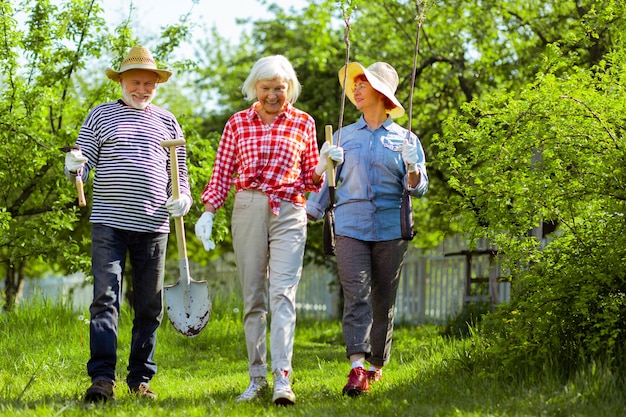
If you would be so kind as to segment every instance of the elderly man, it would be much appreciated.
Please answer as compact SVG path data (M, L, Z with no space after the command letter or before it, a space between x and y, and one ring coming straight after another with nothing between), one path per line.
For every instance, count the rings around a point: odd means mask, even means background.
M121 84L122 98L116 101L100 104L91 110L81 128L74 149L66 155L65 174L74 181L77 175L87 182L90 170L94 169L92 208L90 218L92 225L92 271L94 279L94 295L90 310L90 358L87 364L87 370L92 382L85 395L86 402L106 401L115 398L115 372L117 339L122 283L127 253L132 267L133 308L134 314L128 369L126 381L130 392L144 398L157 398L148 384L158 370L153 358L156 344L156 332L163 318L163 287L165 256L170 226L169 217L185 216L192 204L188 181L185 150L183 146L177 151L181 194L179 199L173 200L169 164L169 151L159 144L164 140L184 137L179 124L173 113L152 104L158 84L166 82L172 74L169 70L159 69L148 48L137 46L132 48L118 70L106 69L106 77Z

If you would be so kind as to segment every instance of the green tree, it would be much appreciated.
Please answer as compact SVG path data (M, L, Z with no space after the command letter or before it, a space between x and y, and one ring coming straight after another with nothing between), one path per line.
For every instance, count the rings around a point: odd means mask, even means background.
M604 353L623 343L623 237L623 149L623 39L626 11L624 3L616 0L554 1L524 1L504 0L470 1L431 2L424 22L413 105L412 125L425 146L431 183L428 195L415 204L416 223L423 231L415 244L430 245L449 233L462 233L472 237L486 237L498 246L514 280L514 302L502 312L498 354L509 348L511 364L530 346L529 362L557 346L564 347L567 358L581 352ZM305 88L298 105L318 119L319 142L325 123L337 124L341 94L336 71L344 64L343 25L340 6L346 2L315 0L297 14L274 8L275 18L255 22L251 35L232 51L219 51L217 72L205 71L207 81L213 76L226 82L212 83L223 100L209 118L212 122L243 107L238 89L252 62L260 55L283 53L291 59ZM383 59L396 67L402 79L397 95L404 104L408 99L417 2L383 0L375 2L359 2L351 24L351 60L369 64ZM527 234L547 220L559 222L558 236L546 249ZM347 105L345 122L352 122L358 113ZM594 295L600 295L598 307L590 310ZM514 350L506 340L520 341Z
M457 117L448 120L442 136L435 141L440 159L450 165L449 185L457 193L448 200L448 215L458 221L460 229L476 237L485 237L498 246L501 259L510 272L514 291L513 300L491 317L486 328L494 338L493 351L509 364L533 366L555 356L563 372L575 370L581 359L613 357L620 365L626 336L626 277L624 273L625 245L624 238L626 189L624 135L626 60L621 39L617 37L596 65L580 66L580 54L571 54L571 48L549 45L544 52L544 65L534 81L516 92L500 92L469 103ZM547 219L559 222L557 233L549 240L527 233Z
M89 109L101 102L114 100L119 97L118 87L102 76L104 68L120 61L137 39L133 37L127 22L111 33L102 17L101 1L92 0L69 0L59 4L44 0L31 0L22 2L4 1L0 4L0 23L3 48L0 54L0 141L4 149L0 161L0 177L4 184L0 215L0 269L4 278L5 308L11 308L19 297L25 276L40 276L42 271L89 271L88 208L79 209L76 204L76 192L63 173L63 154L59 148L73 143ZM163 62L187 34L185 24L165 29L159 45L155 50L155 57Z
M431 187L426 197L415 202L416 224L421 232L415 241L415 245L428 246L438 243L446 233L458 231L458 226L446 213L447 202L457 191L449 187L450 167L431 146L432 138L441 133L443 121L457 115L464 104L503 91L513 92L523 89L543 66L544 55L550 45L558 45L571 63L585 69L597 64L607 52L614 48L615 40L623 28L623 4L614 0L592 0L581 2L489 0L485 1L428 1L418 60L411 126L421 140L426 150ZM203 131L219 132L229 114L248 105L242 101L240 86L257 57L277 53L285 54L293 63L304 88L298 105L317 119L318 141L322 144L324 124L338 127L341 92L336 73L345 62L343 9L348 1L312 0L305 9L285 11L276 6L269 6L275 15L270 19L253 21L253 30L234 46L222 40L207 38L200 46L198 81L220 99L218 105L208 108ZM398 69L400 80L397 96L408 107L418 6L424 3L410 0L382 0L376 2L350 1L355 8L350 20L351 61L358 61L367 65L384 59ZM350 124L359 114L348 101L343 121ZM407 116L397 121L408 126ZM317 234L313 225L312 236Z

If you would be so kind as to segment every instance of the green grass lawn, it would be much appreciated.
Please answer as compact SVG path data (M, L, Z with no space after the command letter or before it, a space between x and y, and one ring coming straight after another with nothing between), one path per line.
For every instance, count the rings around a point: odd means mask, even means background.
M370 393L358 398L342 397L341 390L347 379L349 364L345 358L340 324L336 322L298 321L296 335L293 388L298 401L294 407L277 407L271 404L271 395L249 404L236 404L233 399L246 388L248 381L246 353L243 335L241 306L215 304L210 323L198 337L187 338L177 333L169 323L164 323L159 331L156 358L160 370L150 385L160 395L156 401L142 401L130 396L124 383L129 346L131 315L126 310L120 320L117 400L105 405L86 404L81 399L89 383L86 367L89 351L87 312L75 313L59 306L41 305L22 307L14 312L0 315L0 416L270 416L540 416L625 416L624 379L600 366L588 365L575 377L564 381L546 371L524 372L525 378L511 378L512 372L499 373L497 363L489 363L481 353L481 341L475 336L461 341L442 337L435 326L397 325L391 362L384 370L383 380L374 385Z

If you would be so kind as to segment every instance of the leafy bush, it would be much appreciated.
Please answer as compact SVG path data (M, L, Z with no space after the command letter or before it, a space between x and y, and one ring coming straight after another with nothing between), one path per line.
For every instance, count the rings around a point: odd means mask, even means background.
M532 366L549 357L557 358L563 371L575 370L582 359L615 358L615 366L624 366L624 359L620 354L626 341L626 272L623 267L626 256L626 238L623 232L624 225L621 217L602 213L595 216L595 221L584 222L575 233L566 233L545 248L539 261L516 279L515 296L511 302L485 320L485 330L494 335L497 342L493 348L512 365L524 362Z
M466 106L464 115L448 122L444 136L438 143L441 161L450 164L454 173L448 181L457 192L449 201L450 217L458 220L462 230L487 239L498 247L498 254L510 275L513 287L512 302L487 317L483 330L494 339L489 348L513 368L524 365L541 368L548 362L565 372L575 371L582 358L614 356L617 364L624 361L620 355L626 332L626 293L625 286L626 242L624 221L626 194L626 153L624 149L624 115L626 111L623 96L626 55L618 50L594 69L566 68L560 58L558 47L546 59L546 72L537 75L537 81L517 94L505 92ZM537 230L544 220L558 221L558 230L548 240Z
M448 320L444 326L440 330L440 335L447 336L458 338L468 337L472 332L472 328L477 328L482 321L484 316L491 310L491 303L487 302L472 302L464 305L460 313Z

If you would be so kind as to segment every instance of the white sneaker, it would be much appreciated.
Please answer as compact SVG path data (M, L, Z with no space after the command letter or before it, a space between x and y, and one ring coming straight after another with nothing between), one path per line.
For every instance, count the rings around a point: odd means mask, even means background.
M295 404L296 398L294 393L291 388L290 379L291 373L286 370L280 369L273 372L274 385L273 400L274 404L279 405L291 405Z
M254 377L250 379L250 383L246 390L240 395L236 398L235 402L246 402L254 400L262 395L264 390L268 387L268 383L266 377Z

